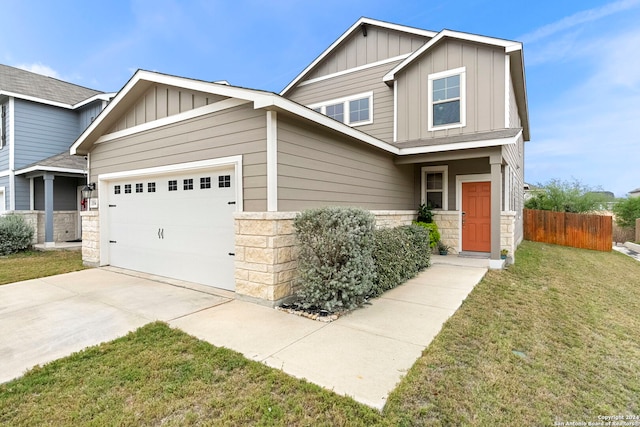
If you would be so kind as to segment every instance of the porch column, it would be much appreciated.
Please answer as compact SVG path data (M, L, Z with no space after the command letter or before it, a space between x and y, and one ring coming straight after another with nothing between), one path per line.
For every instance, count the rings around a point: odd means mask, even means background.
M501 211L502 189L501 162L501 156L494 156L499 158L495 158L492 155L490 160L491 172L491 255L490 259L500 261L501 237Z
M45 247L51 247L55 246L53 231L54 227L53 214L53 204L54 200L53 191L54 174L46 173L43 177L44 183L44 193L45 215Z

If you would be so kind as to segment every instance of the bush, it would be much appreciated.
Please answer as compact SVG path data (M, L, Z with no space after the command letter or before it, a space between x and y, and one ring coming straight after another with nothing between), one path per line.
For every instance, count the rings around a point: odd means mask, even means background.
M429 240L430 244L429 245L431 249L435 248L440 240L441 235L440 235L438 227L436 223L432 223L418 222L418 221L413 223L413 224L426 229L429 231Z
M375 262L376 276L370 296L375 297L403 283L414 276L420 271L429 266L430 262L430 241L428 228L415 225L410 226L403 226L390 229L380 229L375 231L373 257Z
M296 217L294 224L300 248L298 267L300 289L298 295L303 308L318 308L330 311L345 309L352 309L362 304L371 291L375 272L372 254L375 219L374 215L363 209L330 207L305 211Z
M537 184L535 188L531 190L531 197L525 201L525 208L530 209L555 211L559 212L582 213L600 210L605 203L613 200L613 196L600 191L583 184L578 180L568 181L564 181L557 179L553 179L545 184Z
M635 228L636 219L640 217L640 197L628 197L621 200L613 206L613 210L616 222L619 226L627 228Z
M28 249L34 234L33 228L25 222L22 216L11 214L0 218L0 255L6 255Z

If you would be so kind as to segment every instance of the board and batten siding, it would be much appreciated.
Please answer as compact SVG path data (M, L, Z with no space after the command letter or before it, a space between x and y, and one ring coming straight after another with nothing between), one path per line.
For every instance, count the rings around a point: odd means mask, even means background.
M338 134L301 124L280 115L278 121L278 211L294 211L331 205L356 206L373 210L404 210L417 208L414 198L412 165L395 165L393 155Z
M397 137L398 142L451 136L501 129L505 129L505 56L504 49L468 42L446 39L431 48L421 58L417 59L397 76L397 98L398 118ZM466 127L428 131L428 75L435 73L454 69L466 66Z
M84 131L93 121L99 114L102 110L102 100L98 100L91 103L83 107L78 111L79 129L80 133Z
M9 170L9 153L10 151L9 146L11 130L10 127L9 112L10 104L8 101L4 103L0 103L0 111L2 111L2 107L4 107L6 113L5 117L0 117L1 122L0 123L3 126L5 142L3 147L0 150L0 172L4 171ZM9 191L6 188L5 191Z
M385 84L382 80L383 76L401 61L395 61L389 63L338 76L294 88L286 97L292 100L307 106L335 99L372 91L373 95L373 123L354 127L386 142L392 142L393 138L394 103L393 88Z
M15 109L15 131L15 169L18 170L28 165L68 150L70 146L80 134L76 112L52 106L16 99L14 103Z
M155 84L146 90L117 122L111 127L107 133L111 133L133 127L142 124L198 108L225 99L225 97L208 93L201 93L167 85Z
M310 72L306 79L313 79L395 57L413 52L421 47L428 41L428 37L416 35L368 25L366 38L361 31L356 31Z
M91 181L96 182L100 174L156 167L238 155L243 155L244 211L266 211L266 116L263 110L254 110L249 104L213 113L94 145L90 155Z

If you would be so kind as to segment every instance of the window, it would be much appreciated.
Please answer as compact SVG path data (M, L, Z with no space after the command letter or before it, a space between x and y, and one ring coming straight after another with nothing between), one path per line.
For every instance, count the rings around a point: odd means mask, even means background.
M428 129L433 130L461 127L465 126L466 122L465 105L465 67L433 74L428 77L428 94L429 98Z
M203 189L207 189L211 188L211 178L209 177L202 177L204 178L200 178L200 188Z
M148 187L147 191L150 193L152 193L156 192L156 183L154 182L150 182L149 184L148 182Z
M426 204L435 210L448 210L448 166L430 166L422 168L422 194L421 203Z
M168 191L177 191L177 180L171 180L169 181L168 182Z
M143 188L144 188L142 183L137 183L136 186L136 193L141 193L143 192Z
M219 180L218 184L219 188L231 187L231 180L230 175L222 175L224 176L219 176Z
M126 184L124 190L125 194L130 194L132 192L132 188L131 184Z
M114 194L121 194L121 186L119 185L115 185L114 188Z
M183 189L186 190L193 190L193 179L184 179L183 182Z
M308 106L315 111L324 114L329 117L333 118L348 125L353 125L353 126L373 123L373 92L368 92L343 98L326 101L321 103Z

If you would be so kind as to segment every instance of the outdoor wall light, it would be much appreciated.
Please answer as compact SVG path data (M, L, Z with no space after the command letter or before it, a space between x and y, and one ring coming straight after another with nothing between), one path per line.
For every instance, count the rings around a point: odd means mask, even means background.
M81 191L82 197L84 199L90 199L92 193L95 188L95 183L89 183L83 187Z

